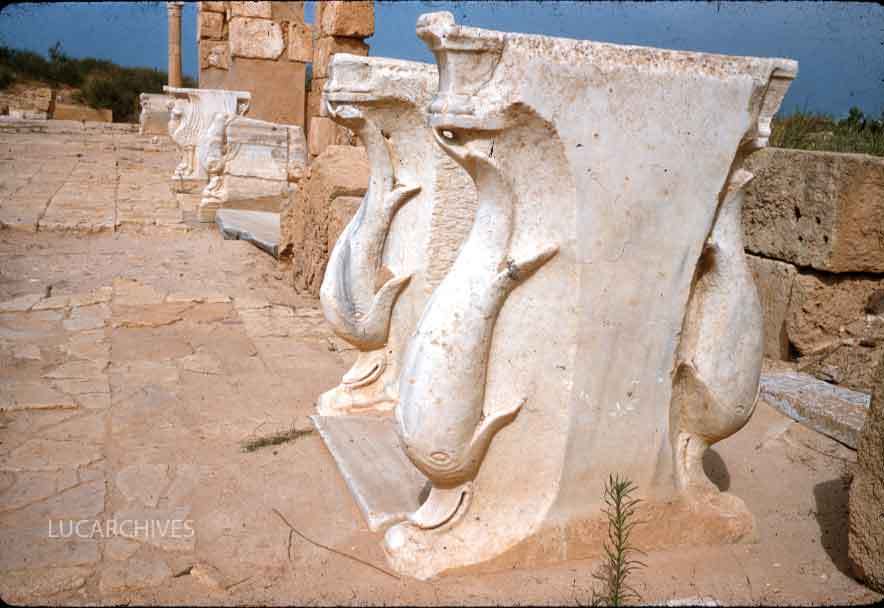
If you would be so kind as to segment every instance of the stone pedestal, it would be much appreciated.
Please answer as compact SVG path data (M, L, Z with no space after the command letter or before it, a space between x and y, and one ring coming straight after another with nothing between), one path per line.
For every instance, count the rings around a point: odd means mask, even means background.
M250 97L249 92L165 87L164 90L170 98L167 105L169 113L168 133L181 151L181 161L174 171L172 179L172 187L174 191L188 193L198 192L205 187L208 177L206 167L208 148L208 140L205 136L217 113L233 114L243 114L248 110Z
M206 168L210 181L203 191L198 213L199 221L214 222L216 209L227 207L250 210L279 212L282 201L289 196L291 186L303 176L307 163L306 140L301 127L277 124L226 113L217 113L206 134Z
M438 91L427 107L427 134L476 184L477 205L458 197L448 222L454 259L440 271L426 300L417 301L397 372L393 441L430 484L417 499L421 505L387 530L383 546L394 570L418 579L477 565L498 568L601 555L606 529L602 488L611 473L636 482L643 500L639 516L654 523L636 528L635 541L643 549L738 541L753 535L754 519L739 498L719 491L703 473L702 458L708 447L742 429L755 409L763 348L761 308L743 250L740 220L743 188L753 176L741 167L747 154L767 144L771 120L798 68L791 60L722 56L504 33L458 26L448 12L421 16L416 30L434 54L440 69ZM382 341L385 317L395 319L413 265L371 274L375 291L360 284L365 275L338 275L340 297L323 309L334 327L350 312L352 342L369 351ZM420 169L411 182L395 175L387 196L359 211L378 237L355 247L346 230L341 239L352 252L386 251L392 230L389 220L414 205L413 188L428 182ZM435 258L417 226L404 242L415 260ZM371 115L354 104L335 113L338 120ZM390 146L401 163L420 149ZM380 366L364 361L359 374L368 379ZM364 75L371 89L360 94L370 100L377 82ZM325 92L331 107L334 87L331 81Z

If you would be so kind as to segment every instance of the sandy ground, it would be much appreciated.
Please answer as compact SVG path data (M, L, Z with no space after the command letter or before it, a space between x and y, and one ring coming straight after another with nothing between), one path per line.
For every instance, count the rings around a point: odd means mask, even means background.
M446 576L427 582L398 578L290 534L289 524L313 541L386 569L378 534L369 532L321 440L314 432L284 443L244 452L243 442L294 428L308 430L315 397L336 384L354 356L325 326L316 300L295 294L272 258L243 242L221 240L214 227L194 224L191 210L158 187L155 176L175 166L171 150L131 134L115 134L99 146L84 134L74 143L58 143L58 134L0 133L0 219L15 213L26 220L0 231L0 526L0 596L7 601L46 604L405 604L585 604L591 600L593 561L566 562L536 568ZM706 470L720 488L743 498L757 519L754 541L730 546L684 548L650 554L633 582L645 603L710 598L721 604L852 604L881 600L847 575L847 495L854 452L789 420L762 402L746 429L709 451ZM186 520L193 534L144 535L132 540L100 534L64 539L59 521ZM55 168L58 191L75 193L67 198L28 193L41 187L40 170L26 176L24 159L39 154L41 167ZM103 167L114 167L113 189L102 184L102 171L83 177L93 151ZM132 166L120 173L121 156ZM121 179L130 195L121 198Z

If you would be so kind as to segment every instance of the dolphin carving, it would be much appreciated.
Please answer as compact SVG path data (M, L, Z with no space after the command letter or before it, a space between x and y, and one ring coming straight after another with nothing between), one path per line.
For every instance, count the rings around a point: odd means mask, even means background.
M741 227L742 189L754 176L747 171L739 168L728 181L718 216L701 255L686 316L674 375L670 422L677 485L683 489L704 492L718 492L703 470L702 457L708 447L740 430L752 415L757 399L763 352L761 305L744 253Z
M524 398L492 414L484 414L486 376L493 331L498 314L510 292L557 253L558 246L548 246L523 259L515 260L509 255L515 215L515 197L496 162L478 149L477 141L458 142L454 133L447 137L434 128L437 143L475 180L478 196L478 209L470 232L450 270L431 297L405 353L399 388L400 402L396 412L398 432L403 449L414 465L428 477L432 485L427 501L408 519L421 528L434 528L450 520L470 497L471 481L475 476L490 442L497 432L515 418L524 403Z
M382 257L389 228L395 214L402 205L420 190L419 186L400 185L394 188L395 177L389 148L381 130L357 108L351 105L335 106L327 103L326 108L334 120L356 132L366 148L371 171L368 189L359 208L337 241L331 254L320 290L320 299L323 312L337 335L363 351L379 350L386 344L393 305L397 297L409 282L411 275L397 276L390 278L377 288L383 273Z

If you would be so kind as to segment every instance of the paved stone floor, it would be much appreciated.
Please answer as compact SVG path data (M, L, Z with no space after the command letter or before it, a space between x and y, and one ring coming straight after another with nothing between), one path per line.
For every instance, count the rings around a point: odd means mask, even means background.
M326 328L315 300L294 294L274 259L245 242L222 240L213 224L197 225L191 205L169 194L166 179L176 162L168 140L141 138L128 128L67 125L11 129L0 124L0 249L0 597L8 601L45 604L435 604L588 603L596 562L574 562L502 572L460 574L425 583L396 578L324 547L385 567L378 536L369 532L324 446L307 421L317 395L338 382L354 354ZM721 487L743 497L758 519L757 542L725 547L694 548L651 554L635 582L645 602L711 597L722 603L856 603L880 599L846 575L846 476L855 453L796 424L762 403L747 428L709 453L709 473ZM300 437L275 444L286 433ZM316 544L290 532L289 524Z

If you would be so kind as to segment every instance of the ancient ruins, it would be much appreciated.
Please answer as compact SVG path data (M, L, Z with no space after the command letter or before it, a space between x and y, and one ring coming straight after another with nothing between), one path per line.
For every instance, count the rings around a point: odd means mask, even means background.
M880 527L884 433L884 258L879 221L884 215L884 159L768 147L773 119L800 67L792 59L721 55L481 29L440 11L421 15L412 33L434 57L434 64L370 55L367 40L376 30L374 2L327 1L307 24L302 2L200 2L197 13L199 88L182 86L182 2L168 2L168 87L139 96L139 125L50 120L54 97L0 124L0 400L0 599L23 603L401 603L604 603L593 578L610 558L610 482L615 475L635 483L636 516L630 539L648 565L632 574L641 603L685 605L872 602L884 593L884 528ZM110 522L169 523L176 531L106 529ZM80 535L76 521L99 527Z

